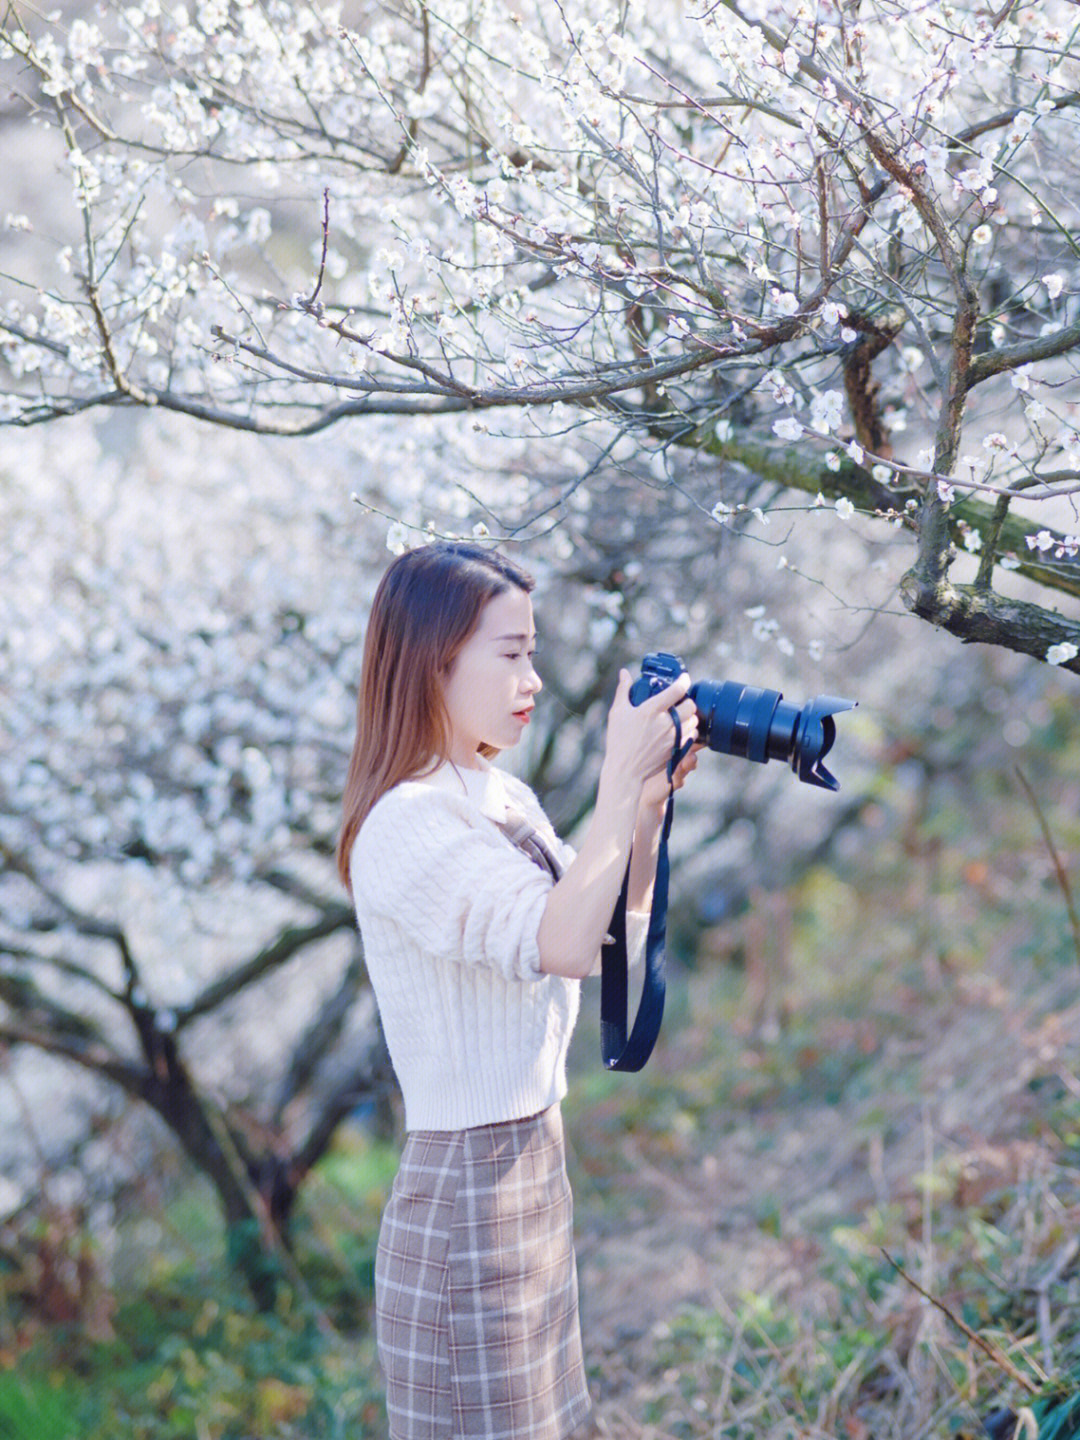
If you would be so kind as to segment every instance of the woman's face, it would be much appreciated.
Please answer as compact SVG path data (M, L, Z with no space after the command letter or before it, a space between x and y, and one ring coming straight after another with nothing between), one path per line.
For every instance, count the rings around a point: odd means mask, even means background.
M513 586L492 598L482 609L478 624L454 660L444 683L444 696L451 732L449 759L459 767L476 768L481 743L502 750L517 744L526 728L541 682L533 667L535 632L530 595Z

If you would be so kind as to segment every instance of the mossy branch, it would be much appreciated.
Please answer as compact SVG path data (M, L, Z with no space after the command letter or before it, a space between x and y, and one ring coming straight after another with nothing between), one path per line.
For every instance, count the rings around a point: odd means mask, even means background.
M925 494L923 485L900 478L884 483L875 480L868 470L845 458L836 471L828 469L815 454L801 453L793 447L781 449L741 438L722 441L700 428L668 439L744 468L770 482L811 495L821 494L828 500L849 499L860 512L891 519L902 518L914 529L916 521L909 512L922 504ZM957 499L948 509L946 518L953 544L962 545L967 532L977 532L985 548L993 547L996 565L1005 557L1011 557L1017 573L1048 589L1080 598L1080 556L1052 563L1032 558L1026 539L1034 529L1031 522L1013 514L1002 517L996 498L991 504L972 495ZM1054 542L1062 545L1067 537L1045 526Z

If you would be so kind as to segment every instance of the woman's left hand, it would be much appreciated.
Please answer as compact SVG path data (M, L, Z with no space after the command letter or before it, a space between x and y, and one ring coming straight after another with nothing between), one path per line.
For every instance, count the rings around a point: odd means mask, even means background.
M696 767L699 753L705 746L695 743L675 768L670 785L667 778L666 768L651 776L644 784L640 802L641 809L652 808L662 811L670 791L680 790Z

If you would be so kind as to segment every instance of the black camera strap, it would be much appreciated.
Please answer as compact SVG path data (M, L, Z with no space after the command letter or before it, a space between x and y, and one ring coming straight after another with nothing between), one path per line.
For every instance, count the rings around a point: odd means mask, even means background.
M608 1070L639 1071L652 1053L661 1026L666 991L665 952L669 874L668 841L673 817L674 793L670 787L661 831L645 953L643 987L635 1019L628 1037L628 961L626 924L630 867L629 863L609 931L611 941L602 948L601 995L601 1048L604 1065ZM685 753L678 713L672 709L677 739L666 771L671 786L675 768Z

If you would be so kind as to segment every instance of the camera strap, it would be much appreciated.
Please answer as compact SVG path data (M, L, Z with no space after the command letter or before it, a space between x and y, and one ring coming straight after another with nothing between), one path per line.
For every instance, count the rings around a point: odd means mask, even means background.
M680 719L673 707L671 711L677 738L667 768L669 790L661 832L645 952L643 988L634 1022L628 1036L628 961L626 923L630 869L629 863L609 930L610 940L602 949L601 991L601 1051L606 1070L637 1071L644 1066L653 1049L661 1027L666 989L665 951L669 874L668 841L673 817L674 793L671 787L675 769L684 754Z

